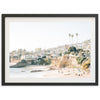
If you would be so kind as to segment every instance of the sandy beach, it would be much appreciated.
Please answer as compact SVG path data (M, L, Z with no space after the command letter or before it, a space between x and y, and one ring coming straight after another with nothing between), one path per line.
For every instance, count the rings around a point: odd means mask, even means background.
M22 68L20 69L22 69L20 73L21 73L21 76L24 72L24 75L26 71L26 74L28 69L29 75L30 73L32 78L32 73L34 78L34 74L36 74L35 77L37 74L37 77L40 72L42 74L40 76L44 78L72 78L70 77L75 78L76 78L80 77L78 78L82 77L80 78L84 77L82 78L86 77L90 77L90 73L91 72L80 69L76 68L61 68L51 69L51 66L40 66L42 65L38 66L39 65L35 66L37 65L32 65ZM18 68L15 70L19 69L21 68Z
M82 77L80 78L84 77L82 78L86 77L90 77L90 72L80 70L76 68L60 68L62 69L51 70L46 73L45 77L50 77L57 78L61 77L59 78L75 78Z
M42 66L44 65L31 65L21 68L15 68L17 69L13 68L16 69L13 71L16 71L20 69L20 73L22 73L18 75L25 75L23 74L27 73L28 70L28 74L32 74L33 72L33 78L35 73L36 74L35 77L37 74L37 77L40 71L41 73L41 77L48 78L72 78L70 77L75 78L79 78L77 77L81 78L79 77L83 78L81 77L85 78L83 77L87 78L85 77L90 77L90 72L91 71L87 70L88 71L77 68L66 68L68 67L62 68L53 68L53 66L47 65ZM10 65L12 65L11 63ZM11 67L10 69L12 69ZM16 74L18 74L17 72ZM31 76L32 78L32 75Z

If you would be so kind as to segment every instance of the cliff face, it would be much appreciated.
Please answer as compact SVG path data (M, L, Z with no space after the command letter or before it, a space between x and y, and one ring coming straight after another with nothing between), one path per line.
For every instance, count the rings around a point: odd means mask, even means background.
M56 57L56 59L52 59L52 65L54 65L54 66L59 68L68 67L78 67L79 65L77 61L75 56L69 55L65 55L57 59Z

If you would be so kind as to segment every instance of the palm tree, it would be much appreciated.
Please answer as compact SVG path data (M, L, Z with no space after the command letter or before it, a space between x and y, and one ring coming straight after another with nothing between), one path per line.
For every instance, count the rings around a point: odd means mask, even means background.
M72 43L73 43L73 39L74 35L73 34L71 35L72 39Z
M76 33L77 41L78 44L78 33Z
M71 36L70 32L69 34L69 38Z
M69 32L69 43L70 41L71 34Z

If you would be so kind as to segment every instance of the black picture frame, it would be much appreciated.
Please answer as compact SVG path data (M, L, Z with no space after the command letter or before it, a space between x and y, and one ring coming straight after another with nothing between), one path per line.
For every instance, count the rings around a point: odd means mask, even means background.
M2 85L5 86L9 86L7 85L11 86L15 86L19 85L24 86L24 85L28 86L32 85L36 85L39 86L37 85L46 86L53 86L51 85L56 86L74 86L72 85L77 86L83 86L81 85L86 86L97 86L98 84L98 14L2 14L2 40L1 38L2 42ZM70 18L75 17L87 17L85 18L90 17L95 17L95 55L96 53L95 58L95 74L96 72L95 77L95 83L6 83L5 80L5 20L7 17L11 17L9 18L14 17L72 17Z

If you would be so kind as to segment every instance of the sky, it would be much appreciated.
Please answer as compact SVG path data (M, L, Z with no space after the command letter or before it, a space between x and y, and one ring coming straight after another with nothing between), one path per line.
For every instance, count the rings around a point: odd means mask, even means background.
M71 44L72 43L72 39L71 38L70 39L68 34L70 33L74 35L73 42L74 43L76 43L77 41L77 36L76 38L75 33L76 33L80 34L78 36L78 42L83 42L84 41L90 39L91 36L90 29L91 31L90 27L91 23L87 22L80 22L60 21L57 22L53 21L43 21L45 22L41 21L39 22L34 21L30 22L32 21L27 22L29 21L24 22L18 21L19 22L15 21L14 22L10 22L10 38L9 36L10 40L10 51L16 50L22 48L20 49L25 49L29 51L33 51L36 49L34 48L39 48L46 49L55 47L67 44Z

